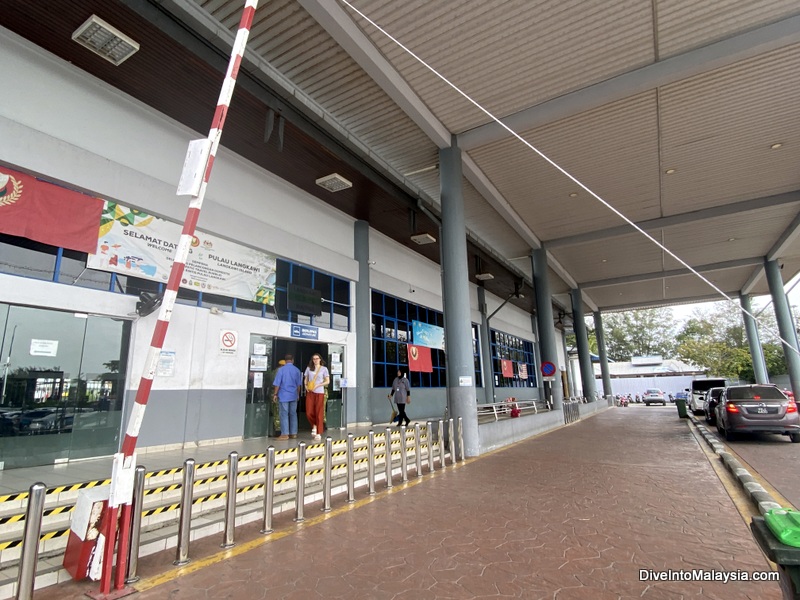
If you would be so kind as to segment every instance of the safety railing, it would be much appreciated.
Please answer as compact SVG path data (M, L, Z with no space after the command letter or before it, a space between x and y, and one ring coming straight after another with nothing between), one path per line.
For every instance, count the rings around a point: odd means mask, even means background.
M306 504L322 499L321 511L330 511L335 496L340 495L345 502L355 502L357 488L366 488L367 494L374 494L380 478L387 489L400 482L425 475L423 458L427 458L427 473L447 467L448 457L451 465L465 458L462 421L459 417L457 427L453 420L428 423L424 429L417 423L413 428L387 429L356 440L352 434L336 445L344 446L343 450L334 452L332 439L328 436L322 445L312 445L313 455L308 455L306 444L301 442L294 453L282 454L282 464L276 464L276 450L270 445L264 456L264 474L261 534L273 533L272 521L276 510L276 495L283 495L278 512L284 511L292 495L296 521L303 521ZM34 586L46 486L37 483L30 491L18 580L16 599L31 599ZM192 537L192 508L199 500L195 495L195 460L188 459L184 462L176 552L174 564L184 565L190 562L190 541ZM235 527L237 516L237 498L245 488L238 489L238 454L232 451L227 460L226 491L221 495L225 499L221 546L229 548L235 544ZM125 582L136 582L140 547L145 475L143 467L137 467L133 500L134 510ZM382 461L383 473L378 476L377 467ZM250 495L242 504L254 502Z
M582 397L572 397L563 401L562 406L564 414L565 425L576 421L580 419L580 406L582 402Z
M548 403L544 401L534 400L518 400L515 398L510 398L505 401L496 403L477 404L477 410L479 421L496 421L506 418L511 418L550 410Z

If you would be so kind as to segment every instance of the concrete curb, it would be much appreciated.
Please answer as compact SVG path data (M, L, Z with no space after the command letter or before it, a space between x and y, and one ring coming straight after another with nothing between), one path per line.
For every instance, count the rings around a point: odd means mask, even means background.
M724 465L734 476L763 516L770 509L783 507L774 498L741 464L713 434L708 429L705 424L698 421L694 416L689 416L691 420L705 441L720 458Z

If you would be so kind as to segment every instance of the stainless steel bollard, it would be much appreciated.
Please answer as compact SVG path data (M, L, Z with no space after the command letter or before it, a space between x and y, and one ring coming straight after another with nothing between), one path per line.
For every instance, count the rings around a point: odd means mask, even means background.
M296 508L294 521L299 522L304 521L304 503L306 460L306 446L305 442L300 442L297 451L297 464L296 487Z
M26 511L26 517L17 582L16 600L30 600L33 595L38 555L38 551L46 492L46 485L38 481L29 487L29 496Z
M450 459L450 464L453 465L456 463L456 443L455 436L454 419L450 418L448 422L449 447Z
M434 454L433 431L433 422L428 420L427 425L426 435L427 445L427 456L428 468L429 472L433 471L435 467L434 460Z
M274 485L275 463L275 449L272 445L267 448L265 475L265 489L263 505L263 518L261 534L273 533L272 523L274 499Z
M331 509L331 498L332 462L332 437L326 437L325 441L323 475L323 503L322 512L329 512Z
M445 451L444 425L444 421L440 419L438 422L438 444L439 448L440 468L444 468L446 466Z
M385 475L387 488L393 488L392 473L392 449L391 451L392 443L391 434L392 430L390 426L385 429Z
M221 548L229 548L235 545L234 540L236 509L236 499L238 484L238 453L234 451L229 453L228 464L226 499L223 540Z
M407 461L406 432L407 428L403 424L400 428L400 442L401 464L401 476L403 483L408 481L407 467L408 469Z
M182 490L178 537L178 542L176 554L176 559L172 564L176 566L181 566L189 563L190 561L188 554L190 541L193 488L195 476L195 460L190 458L184 461L182 485Z
M371 429L368 433L368 495L375 495L375 450L374 433Z
M459 442L460 454L460 459L462 462L465 461L465 451L463 437L463 418L458 416L458 420L457 433Z
M354 466L354 437L352 433L347 434L347 502L351 503L355 502L354 483L355 479Z
M128 550L128 559L125 583L131 584L136 582L140 579L137 573L141 528L142 512L144 496L145 474L146 470L144 466L140 465L136 467L134 477L134 488L132 506L132 513L130 543Z
M421 446L420 442L421 434L420 427L419 423L415 423L414 428L414 436L415 458L416 476L420 477L422 473L421 470Z

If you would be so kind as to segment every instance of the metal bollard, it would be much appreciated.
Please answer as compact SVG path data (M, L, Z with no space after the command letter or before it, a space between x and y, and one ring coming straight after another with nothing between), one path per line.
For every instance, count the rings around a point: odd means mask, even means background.
M296 508L294 522L300 522L304 521L304 503L306 460L306 446L305 442L300 442L297 451L297 464L296 487Z
M444 468L446 466L445 455L444 424L444 421L440 419L438 422L438 441L440 464L440 468Z
M38 550L46 491L46 485L38 481L29 487L29 497L26 510L26 516L17 583L16 600L30 600L33 596L33 592L35 580L38 555Z
M146 470L144 466L139 465L135 468L132 514L131 534L128 552L129 557L128 562L125 583L135 583L141 578L137 575L141 528L142 512L144 494L145 474Z
M236 499L238 483L238 453L234 451L229 453L228 464L226 499L223 540L221 548L229 548L234 546L234 540L236 509Z
M274 499L274 485L275 463L275 449L272 445L267 448L265 475L265 491L263 505L263 519L261 533L264 534L273 532L272 523Z
M375 495L375 448L374 433L371 429L368 433L368 495Z
M403 482L408 482L407 465L407 453L406 426L402 425L400 427L400 442L401 464L401 477Z
M323 503L322 512L329 512L331 509L331 493L332 465L332 437L326 437L325 441L324 456L323 479Z
M415 459L416 472L416 476L420 477L422 473L421 460L421 446L420 442L421 436L420 426L419 423L415 423L414 428Z
M428 468L429 472L433 471L435 466L434 463L434 454L433 431L433 422L428 420L427 425L426 437L427 443L427 456Z
M457 433L459 442L460 454L460 459L462 462L465 461L465 451L463 437L463 418L458 416L458 420Z
M454 419L451 417L448 422L449 448L450 457L450 461L451 465L455 464L457 460L456 455L456 446L454 426Z
M387 489L393 487L392 474L392 453L391 448L392 444L391 435L391 427L387 427L385 430L385 474Z
M351 503L355 502L354 485L355 478L354 475L354 437L352 433L347 434L347 502Z
M176 566L181 566L189 563L190 561L188 554L189 549L193 492L193 488L195 476L195 460L190 458L184 461L182 485L182 490L178 537L178 542L176 554L176 559L172 564Z

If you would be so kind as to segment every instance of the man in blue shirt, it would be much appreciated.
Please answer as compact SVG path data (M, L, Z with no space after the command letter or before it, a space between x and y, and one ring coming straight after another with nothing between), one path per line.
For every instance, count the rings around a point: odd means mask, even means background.
M302 373L293 363L293 356L288 353L285 357L285 365L279 368L273 381L274 390L273 397L278 399L281 429L281 434L276 440L297 439L298 423L297 409L299 393L302 386Z

